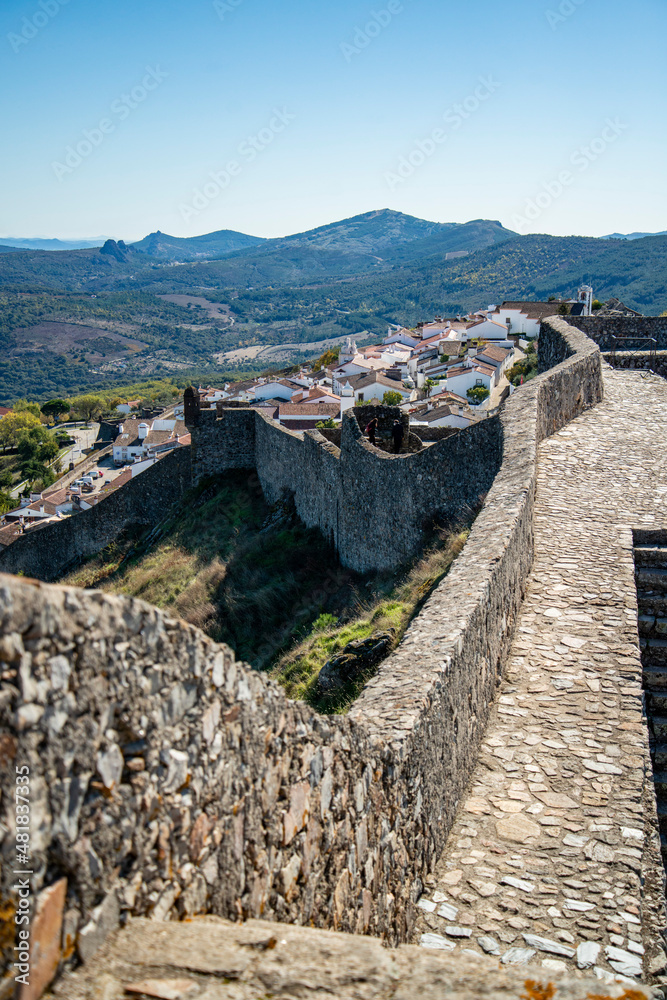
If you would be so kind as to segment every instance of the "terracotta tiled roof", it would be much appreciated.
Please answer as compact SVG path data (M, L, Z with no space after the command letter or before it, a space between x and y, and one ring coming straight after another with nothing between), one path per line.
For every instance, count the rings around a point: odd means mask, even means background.
M406 390L399 381L393 380L378 372L371 373L373 374L359 376L359 381L353 382L351 378L349 381L355 389L363 389L376 384L392 389L400 391L404 394L410 395L410 390Z
M279 408L280 419L286 416L299 416L303 417L314 416L337 416L340 412L340 407L338 403L319 402L314 403L290 404L282 404Z
M539 320L558 314L559 301L549 302L515 301L505 301L500 308L495 311L493 315L499 314L504 310L517 310L523 313L529 318Z
M187 434L187 428L183 420L176 420L174 430L153 430L148 421L143 421L133 418L122 422L123 430L114 441L115 447L139 447L142 443L148 446L163 444L172 439ZM139 426L143 423L147 423L151 429L143 440L139 438Z
M488 345L476 355L476 357L482 359L486 357L501 362L505 360L510 355L511 350L492 345Z

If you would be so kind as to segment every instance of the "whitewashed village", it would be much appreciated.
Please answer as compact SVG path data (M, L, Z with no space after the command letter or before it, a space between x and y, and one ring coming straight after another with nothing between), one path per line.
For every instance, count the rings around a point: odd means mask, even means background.
M199 386L199 396L203 406L242 404L258 410L291 432L338 428L345 412L356 406L387 405L399 407L428 448L427 431L448 428L455 432L490 417L517 388L537 372L536 344L542 319L553 314L592 315L593 288L580 286L576 298L544 302L508 301L451 318L437 317L411 328L390 326L381 342L363 346L357 344L368 337L364 332L350 338L338 349L327 352L321 358L273 375L215 386ZM17 499L17 507L0 518L0 551L32 528L89 510L177 448L191 445L182 401L153 416L138 413L139 400L120 405L121 418L111 442L100 437L81 461L46 491Z

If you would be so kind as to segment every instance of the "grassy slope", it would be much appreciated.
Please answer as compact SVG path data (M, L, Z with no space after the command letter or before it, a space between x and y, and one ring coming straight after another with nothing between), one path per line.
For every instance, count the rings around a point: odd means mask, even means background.
M254 668L271 672L293 698L304 699L324 712L345 711L370 674L334 697L318 698L315 681L323 664L351 640L367 637L376 631L393 628L398 643L416 609L447 570L465 542L466 533L435 536L433 545L416 564L397 576L361 577L343 568L318 531L304 529L287 503L268 508L254 474L238 473L202 485L194 490L153 540L132 532L68 576L63 582L141 598L205 630L214 640L227 643Z

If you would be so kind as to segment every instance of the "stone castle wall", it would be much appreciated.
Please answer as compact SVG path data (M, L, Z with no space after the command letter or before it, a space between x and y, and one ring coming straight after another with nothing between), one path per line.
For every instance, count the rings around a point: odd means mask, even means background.
M117 538L124 528L133 525L154 525L163 519L171 506L179 501L191 484L191 468L190 447L175 450L91 508L59 521L32 528L0 552L0 573L21 573L26 576L47 581L58 579L66 570L82 559L94 555Z
M567 322L583 332L597 343L602 351L609 351L615 348L615 337L632 338L630 343L616 346L618 350L646 349L646 338L654 338L656 342L656 350L667 350L667 317L636 317L622 316L600 317L576 317L568 317Z
M87 959L124 912L162 919L208 911L231 918L260 917L377 935L394 942L409 939L424 874L432 870L473 767L532 560L532 521L537 443L602 398L600 354L594 343L559 319L543 328L542 347L563 361L516 392L500 415L503 461L464 550L347 717L320 717L303 703L288 702L282 690L196 630L136 600L3 578L0 584L0 714L2 869L0 913L11 914L16 825L13 818L14 768L27 764L31 772L33 860L38 890L67 878L66 940ZM311 437L275 436L261 423L247 417L245 446L263 457L281 442L286 461L296 454L319 460L325 476L342 460ZM363 471L367 453L352 434L349 446ZM275 473L267 474L276 490L289 484Z
M392 454L370 446L361 428L371 416L371 408L352 409L344 415L339 447L314 429L301 435L281 427L262 413L250 409L198 408L191 398L186 417L192 436L194 481L227 469L256 468L267 501L274 502L287 492L293 495L297 512L306 526L319 528L336 548L343 565L361 572L396 568L420 551L433 524L456 523L479 505L493 481L502 460L502 428L498 416L483 421L462 432L449 435L416 454ZM395 407L377 407L381 419L390 427L394 419L406 417Z

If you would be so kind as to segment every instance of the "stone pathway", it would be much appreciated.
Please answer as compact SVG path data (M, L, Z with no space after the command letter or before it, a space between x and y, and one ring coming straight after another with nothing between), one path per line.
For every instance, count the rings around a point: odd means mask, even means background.
M605 368L605 401L544 442L539 451L534 565L505 675L469 791L443 853L421 899L417 938L424 946L495 955L505 964L541 965L547 973L568 966L591 969L601 980L641 977L644 957L642 899L646 894L645 821L651 824L651 774L646 725L643 719L631 526L667 526L667 381ZM648 954L648 972L657 973L664 962ZM659 886L662 873L655 864L652 877Z

